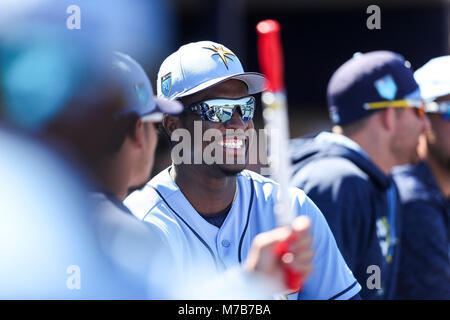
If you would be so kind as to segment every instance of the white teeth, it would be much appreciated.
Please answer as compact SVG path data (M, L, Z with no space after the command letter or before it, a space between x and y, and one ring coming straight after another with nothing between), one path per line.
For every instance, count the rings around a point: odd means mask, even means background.
M242 140L238 140L236 141L225 141L227 142L221 141L220 140L219 145L224 146L227 148L238 149L242 148L243 146L243 142Z

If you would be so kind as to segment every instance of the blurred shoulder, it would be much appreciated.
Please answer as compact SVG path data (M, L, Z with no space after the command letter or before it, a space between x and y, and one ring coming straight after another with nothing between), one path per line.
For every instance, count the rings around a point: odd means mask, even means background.
M436 190L436 186L431 172L425 162L422 161L414 165L405 165L396 167L392 172L393 177L399 192L402 202L406 203L408 202L422 200L426 201L434 198L433 190Z
M368 179L368 174L362 170L359 166L349 159L342 157L334 156L336 157L326 157L317 159L308 163L294 174L294 178L299 179L315 179L321 181L333 182L334 181L344 179L354 179L355 181Z
M149 183L141 189L133 192L124 200L124 203L129 209L139 220L143 220L148 213L155 207L159 205L162 201L162 199L153 187Z
M248 181L253 183L255 190L257 196L264 196L267 201L271 200L272 201L274 197L279 197L280 187L279 183L267 177L261 175L252 171L245 170L239 174L239 179L243 181ZM290 197L292 201L296 201L302 204L307 200L309 200L304 191L297 187L291 186L289 190Z

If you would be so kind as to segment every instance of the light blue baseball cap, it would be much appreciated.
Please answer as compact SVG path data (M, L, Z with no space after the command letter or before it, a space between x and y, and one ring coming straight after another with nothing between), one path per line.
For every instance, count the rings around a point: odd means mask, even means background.
M164 114L178 114L183 110L183 106L178 102L163 98L158 98L154 96L153 90L150 82L144 70L136 61L126 54L119 52L114 52L112 76L120 83L120 88L124 93L126 105L121 113L135 112L145 121L158 122L162 120Z
M415 78L420 87L423 99L427 102L433 101L437 98L450 94L450 55L447 55L431 59L414 73Z
M220 44L210 41L200 41L181 46L178 50L165 59L160 68L157 80L157 96L161 98L164 97L172 100L178 98L193 94L210 87L231 79L236 79L245 82L248 88L249 94L261 93L264 89L265 78L262 74L255 72L244 72L242 65L238 58L231 50Z

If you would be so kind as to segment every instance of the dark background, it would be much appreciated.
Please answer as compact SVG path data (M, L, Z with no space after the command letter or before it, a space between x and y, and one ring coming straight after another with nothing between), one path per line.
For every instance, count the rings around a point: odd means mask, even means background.
M326 97L327 83L334 71L357 52L366 52L376 50L390 50L402 54L410 63L415 71L433 57L448 54L449 28L449 4L442 0L389 0L376 2L361 0L180 0L165 0L168 5L168 15L173 23L171 27L173 40L169 46L163 47L161 61L184 44L204 40L211 40L222 44L230 49L238 56L246 71L260 71L258 63L256 26L259 21L266 19L277 19L281 25L285 65L285 82L288 98L290 137L306 136L313 135L323 130L331 129L332 124L328 116ZM171 164L167 139L159 139L153 175ZM379 5L381 13L381 29L369 30L366 23L371 14L367 12L367 7L374 4ZM256 111L254 121L256 130L264 127L260 99L260 95L256 95L259 107ZM152 63L147 66L148 74L154 75L158 73L159 64ZM154 88L156 83L154 76Z
M391 50L401 54L410 61L413 69L417 69L433 57L448 54L448 11L446 1L403 1L397 0L372 2L347 0L341 1L320 0L312 1L290 0L179 0L174 2L174 6L178 23L175 27L177 40L169 54L185 43L202 40L212 40L223 44L233 50L240 59L246 71L258 71L256 25L261 20L270 18L278 20L282 27L282 36L285 60L285 81L288 95L291 135L295 136L314 133L330 126L326 105L326 89L328 81L334 70L351 57L356 52L365 52L375 50ZM370 14L366 13L367 7L373 3L381 8L381 30L369 30L365 24ZM256 127L262 126L260 111L255 120Z

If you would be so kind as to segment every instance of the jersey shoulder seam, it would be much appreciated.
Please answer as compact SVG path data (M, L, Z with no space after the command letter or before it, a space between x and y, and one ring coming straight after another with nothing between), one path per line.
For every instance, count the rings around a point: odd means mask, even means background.
M157 187L153 186L154 185L150 185L147 187L153 191L151 192L154 192L158 199L156 203L151 207L143 217L142 220L144 221L151 212L152 211L157 207L158 207L163 203L165 202L163 198L162 198L157 190ZM168 199L177 191L175 191L171 193L166 197L164 198Z

